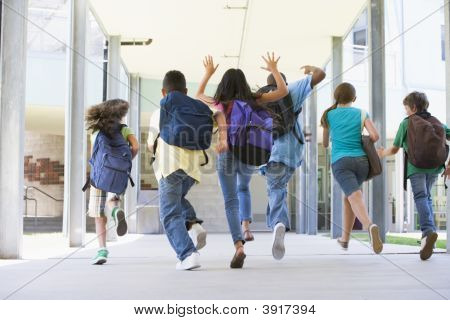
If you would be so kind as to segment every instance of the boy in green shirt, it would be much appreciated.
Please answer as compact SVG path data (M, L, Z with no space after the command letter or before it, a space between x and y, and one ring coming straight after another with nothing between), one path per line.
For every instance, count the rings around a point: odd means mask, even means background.
M444 168L443 164L435 168L419 168L415 166L408 160L407 163L406 178L410 180L416 206L419 216L419 221L422 233L420 256L422 260L426 260L431 257L437 237L432 203L431 192L433 186L437 179L439 174L443 172ZM385 150L381 148L378 151L380 158L396 154L401 147L408 153L408 134L409 117L415 114L426 117L432 116L427 111L429 104L427 97L424 93L416 92L412 92L404 98L403 103L408 117L401 122L392 147ZM450 136L450 131L444 123L447 140Z

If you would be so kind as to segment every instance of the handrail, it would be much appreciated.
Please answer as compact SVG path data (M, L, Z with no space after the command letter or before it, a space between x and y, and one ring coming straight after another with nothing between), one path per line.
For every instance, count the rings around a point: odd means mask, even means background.
M26 195L29 189L33 189L38 191L42 194L55 201L59 202L63 202L65 200L61 199L58 199L52 196L46 192L37 187L33 186L25 186L26 193Z
M37 187L33 186L25 186L25 192L24 196L25 206L25 216L27 216L27 208L28 210L27 201L29 200L34 201L35 205L34 220L34 226L36 229L37 225L37 207L38 203L37 199L28 197L28 192L31 188L37 191L51 199L57 202L61 202L65 201L62 199L58 199L52 196L46 192Z

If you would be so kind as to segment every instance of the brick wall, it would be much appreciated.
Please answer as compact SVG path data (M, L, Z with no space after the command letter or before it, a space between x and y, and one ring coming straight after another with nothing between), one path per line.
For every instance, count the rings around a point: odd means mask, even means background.
M28 131L25 133L24 160L24 180L25 186L36 187L47 193L57 199L63 199L64 195L64 136L52 135ZM63 202L59 202L55 201L35 190L29 189L28 196L37 200L37 216L62 216L63 210ZM35 212L35 201L27 201L27 214L33 216Z

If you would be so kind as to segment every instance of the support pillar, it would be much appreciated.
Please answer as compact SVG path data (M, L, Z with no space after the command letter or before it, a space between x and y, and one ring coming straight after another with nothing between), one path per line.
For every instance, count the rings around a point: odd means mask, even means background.
M20 259L22 255L22 245L24 202L23 198L24 186L24 131L26 67L27 29L26 19L28 8L28 0L2 0L0 4L0 114L0 235L0 259ZM12 144L11 137L14 140Z
M449 124L450 122L450 5L447 0L446 1L446 5L444 6L445 22L445 43L446 65L446 123ZM446 213L446 218L447 240L446 247L447 253L450 253L450 191L447 190Z
M108 42L108 69L107 84L107 100L120 98L120 78L121 56L121 36L110 36ZM116 228L113 227L113 220L108 216L107 233L107 241L117 241L117 235Z
M368 14L369 20L368 24L369 46L370 57L369 62L369 91L370 111L371 117L380 135L380 139L377 145L386 146L386 116L385 61L385 44L384 17L385 13L384 6L384 0L369 0ZM370 203L369 211L372 215L374 224L375 223L380 227L380 235L383 242L385 241L385 236L388 226L386 212L388 212L387 189L386 169L383 173L372 180ZM383 168L386 168L386 159L383 159Z
M301 234L307 234L307 214L308 210L307 205L307 178L306 180L307 172L308 155L305 149L304 158L304 164L298 169L297 194L297 208L296 233ZM303 110L302 114L301 112L303 128L305 128L305 124L307 123L306 110Z
M316 90L313 90L309 99L308 106L308 132L310 135L307 144L306 143L308 157L306 181L307 199L307 233L310 235L316 235L318 226L318 188L317 171L318 167L317 136L317 99Z
M343 203L343 193L341 188L331 173L331 214L330 233L332 238L335 239L342 235L342 225ZM342 82L343 64L343 41L342 37L332 37L332 68L333 88L333 92L336 87ZM334 98L332 95L332 99L334 102Z
M70 7L70 43L72 50L67 50L68 58L68 99L65 112L65 149L64 214L68 221L68 227L69 245L72 247L78 247L84 245L86 226L86 198L85 194L81 189L85 182L86 178L86 153L87 149L86 138L86 131L84 125L85 101L85 65L86 19L88 15L86 0L71 0Z
M403 165L404 167L404 158L402 150L395 155L395 189L394 193L395 199L395 212L396 210L395 219L395 224L394 228L395 232L400 233L405 232L406 203L405 199L406 193L403 186L404 172Z
M137 233L137 201L138 191L140 187L139 169L140 167L140 159L139 153L133 161L131 176L135 183L135 187L128 186L125 199L125 205L128 222L128 229L129 233ZM140 142L140 90L140 79L138 75L132 73L130 81L130 109L128 113L128 122L130 127L134 132L136 137ZM145 152L143 149L139 152Z

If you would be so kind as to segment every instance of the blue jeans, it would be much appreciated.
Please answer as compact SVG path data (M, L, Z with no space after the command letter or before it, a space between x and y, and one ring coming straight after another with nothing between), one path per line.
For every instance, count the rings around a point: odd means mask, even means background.
M411 183L414 199L419 216L419 221L423 237L426 236L430 233L436 231L432 202L431 192L433 185L436 181L438 176L437 174L417 173L409 177Z
M195 182L195 180L189 176L182 170L178 170L164 178L160 179L159 184L160 210L160 220L163 226L169 241L176 253L179 260L183 260L197 250L188 234L186 226L186 221L196 221L196 214L194 208L185 197L188 192Z
M272 231L277 223L283 223L288 231L290 228L290 223L288 214L288 210L286 198L287 194L287 185L291 177L295 171L295 169L290 167L283 163L279 162L269 162L262 170L263 175L265 175L267 180L267 189L269 200L267 211L267 225Z
M241 229L241 220L251 219L251 201L249 189L249 183L252 175L255 171L254 167L245 164L241 162L230 152L226 152L218 155L216 163L216 167L224 199L224 203L227 220L234 244L237 241L243 241Z

